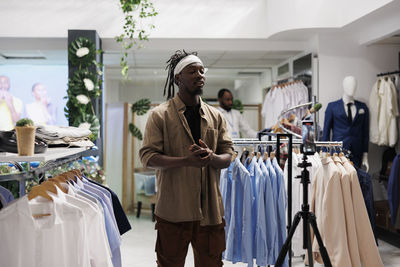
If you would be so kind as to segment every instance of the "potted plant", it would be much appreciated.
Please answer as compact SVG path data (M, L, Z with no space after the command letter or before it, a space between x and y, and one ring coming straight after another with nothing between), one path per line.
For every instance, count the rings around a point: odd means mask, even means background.
M17 140L18 154L20 156L31 156L34 154L35 134L36 128L34 125L33 121L27 118L24 118L17 121L15 129L16 131Z

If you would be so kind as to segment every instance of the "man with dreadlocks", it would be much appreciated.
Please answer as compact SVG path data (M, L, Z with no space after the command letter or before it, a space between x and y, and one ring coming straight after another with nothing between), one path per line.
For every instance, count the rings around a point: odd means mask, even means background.
M192 244L196 267L206 267L222 266L222 253L225 249L224 210L219 187L219 181L220 169L228 167L233 153L232 142L229 136L224 117L219 111L203 102L200 97L205 81L205 72L203 64L197 54L178 51L167 61L168 76L164 91L164 96L168 88L168 100L151 111L145 128L143 145L140 151L141 161L145 167L157 169L157 197L155 213L157 234L156 249L158 266L165 267L173 267L184 266L189 243ZM178 94L174 96L174 83L179 87Z

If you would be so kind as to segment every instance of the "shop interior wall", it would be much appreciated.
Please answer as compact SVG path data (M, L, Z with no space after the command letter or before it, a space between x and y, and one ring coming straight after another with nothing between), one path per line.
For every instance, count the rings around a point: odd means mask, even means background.
M112 190L117 194L120 199L122 199L122 162L123 156L122 152L123 140L123 126L124 110L123 103L106 103L106 109L105 116L106 120L105 125L105 147L104 151L105 155L105 168L107 183Z

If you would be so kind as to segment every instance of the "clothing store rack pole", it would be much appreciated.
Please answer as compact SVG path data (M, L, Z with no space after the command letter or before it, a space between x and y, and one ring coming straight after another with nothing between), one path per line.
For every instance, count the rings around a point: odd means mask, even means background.
M396 74L400 74L400 70L395 71L389 72L377 74L377 77L385 76L390 75Z
M280 153L281 137L287 137L288 139L288 158L287 179L288 179L287 183L288 187L287 194L288 198L287 209L287 214L288 222L286 227L287 229L287 234L289 234L289 231L291 227L292 219L292 148L293 142L292 138L293 138L292 134L277 134L276 139L277 137L277 148L276 157L279 165L280 161ZM292 257L291 252L292 248L292 244L290 242L289 247L289 252L288 254L289 258L288 263L289 261L289 267L293 266L292 265Z

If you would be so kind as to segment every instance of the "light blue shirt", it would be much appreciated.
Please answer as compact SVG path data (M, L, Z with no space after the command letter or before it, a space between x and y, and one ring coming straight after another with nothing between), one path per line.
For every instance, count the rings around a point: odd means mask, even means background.
M90 187L91 188L95 189L99 196L100 195L101 195L103 200L107 206L111 215L114 225L118 230L118 224L117 224L113 208L111 193L105 189L93 183L90 183L84 176L83 179L82 178L84 188Z
M122 263L120 250L121 240L118 228L115 227L112 217L115 215L111 214L109 209L103 198L106 196L98 192L102 192L94 189L90 187L86 187L86 188L84 184L78 182L75 186L78 190L82 190L85 193L93 197L100 202L102 207L103 207L104 213L105 224L107 236L112 255L112 262L114 267L121 267Z
M228 168L221 170L220 179L220 189L223 202L224 206L225 227L226 237L227 237L229 227L231 218L231 206L232 184L232 173L234 162L232 162Z
M251 217L253 218L252 223L253 248L253 257L255 257L256 253L256 238L255 238L257 222L258 214L258 200L259 198L258 193L258 189L257 185L259 182L260 178L262 175L262 173L257 164L257 160L255 156L254 155L250 161L250 158L246 159L245 164L246 169L249 171L250 176L251 180L252 194L252 213ZM258 167L258 169L255 168Z
M231 210L230 225L228 231L226 244L225 259L234 263L239 262L243 262L248 263L248 266L253 267L253 252L252 247L253 247L252 224L252 191L250 174L237 158L233 163L232 174Z
M277 235L277 241L278 255L286 239L286 217L285 213L287 201L287 195L286 197L284 178L284 174L279 165L276 159L277 158L273 158L272 164L274 168L277 175L278 202L277 213L278 211L277 224L278 228ZM284 267L288 266L288 258L286 255L283 265Z
M270 177L271 184L273 196L273 201L275 209L274 208L275 214L274 218L276 218L277 227L278 227L278 210L279 207L278 202L278 188L277 175L270 159L269 157L265 162L265 165L269 173ZM278 235L276 233L274 239L275 237L274 244L275 244L273 248L272 249L273 261L274 263L279 254L280 248L278 248ZM275 231L277 232L277 228L275 228Z
M256 263L258 266L275 265L274 250L277 230L276 214L272 189L270 176L268 171L261 157L258 162L263 174L263 179L261 179L264 184L264 198L259 208L259 216L261 220L264 217L265 222L257 221L257 228L256 232L257 246ZM264 212L262 215L261 213L264 208ZM262 187L261 182L259 187Z

